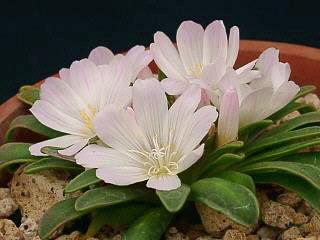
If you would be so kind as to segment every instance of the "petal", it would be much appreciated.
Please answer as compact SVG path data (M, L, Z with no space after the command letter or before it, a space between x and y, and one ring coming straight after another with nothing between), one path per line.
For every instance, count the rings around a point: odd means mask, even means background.
M270 71L272 83L275 90L275 91L284 83L288 81L291 73L290 65L287 63L282 63L281 62L274 64L271 68L271 73Z
M239 125L239 101L236 89L234 88L229 88L224 94L221 101L219 114L218 131L218 145L220 146L233 141L237 139L238 135Z
M299 91L300 90L299 86L292 81L290 81L282 84L274 94L270 102L270 109L266 117L268 117L272 114L279 110L288 104L296 95Z
M149 65L149 64L153 59L153 57L150 51L151 50L148 50L146 51L144 46L136 46L132 48L131 48L126 55L126 57L128 57L132 66L134 72L134 76L137 77L140 72Z
M147 183L147 187L150 188L157 189L155 190L168 191L173 190L178 188L181 186L181 182L178 176L176 175L165 175L163 176L155 176L150 178Z
M79 152L82 149L88 144L89 140L90 139L83 139L78 142L77 142L71 146L66 148L67 149L61 150L58 151L58 152L63 155L68 156L72 156Z
M152 78L153 76L153 74L150 68L151 67L146 66L148 67L144 67L139 73L137 77L139 79L143 79Z
M99 71L102 77L103 82L100 86L100 107L101 109L105 106L109 104L114 104L120 107L124 107L131 102L132 97L130 84L134 78L134 72L130 63L129 60L122 57L118 57L116 61L114 61L109 65L99 66Z
M169 110L169 128L173 143L177 149L182 149L182 144L184 139L184 135L187 130L189 131L191 129L187 129L193 123L194 113L197 108L201 98L201 89L196 85L192 85L189 89L176 100Z
M165 78L167 79L163 79L161 82L162 87L166 93L167 92L170 95L175 95L173 96L180 95L187 90L187 89L190 85L188 82L177 79L169 78Z
M262 72L262 74L267 74L270 70L274 63L279 62L279 50L278 50L274 48L268 48L260 55L257 61L255 66L256 66L258 70Z
M204 67L203 74L202 78L204 82L206 82L210 87L211 88L217 88L217 85L226 72L227 68L226 64L224 63L222 59L220 59L213 64L208 65Z
M167 140L168 118L168 105L166 96L163 90L159 81L153 78L154 79L138 80L136 81L133 87L133 106L137 123L143 130L150 144L156 139L162 143Z
M146 171L144 169L136 167L126 166L109 166L106 168L98 168L96 171L96 175L98 178L103 180L104 182L120 186L124 186L147 180L149 178Z
M43 124L48 127L58 131L70 134L84 136L85 136L91 133L85 129L86 128L82 122L73 116L65 113L60 110L52 104L46 101L40 100L35 102L30 110L35 117Z
M183 158L180 159L178 163L179 168L179 172L177 173L180 173L184 171L190 167L200 159L203 153L204 149L204 144L201 144L199 147L183 157Z
M177 79L184 79L186 74L179 55L176 49L169 38L163 33L161 32L157 32L154 36L154 41L155 42L150 45L150 49L153 55L155 61L158 67L164 72L167 77L169 77Z
M99 108L99 100L101 88L102 80L101 75L97 67L94 63L87 59L82 60L73 62L70 68L70 78L68 82L69 86L79 95L86 104L97 109Z
M254 91L245 97L241 103L240 108L240 127L242 127L254 122L256 122L262 120L266 117L266 110L269 106L269 102L273 94L273 89L268 87L264 88Z
M35 156L47 156L47 155L42 153L41 150L43 147L47 147L49 146L51 147L66 148L84 140L82 137L73 135L66 135L60 137L48 140L38 143L32 145L29 149L30 153Z
M97 134L102 141L109 146L121 152L129 152L132 150L144 151L145 150L151 150L144 133L139 126L138 126L133 114L128 110L120 109L112 105L107 105L103 111L97 114L94 124Z
M184 66L186 70L189 75L193 75L195 71L202 67L203 59L203 42L204 30L202 26L192 21L183 21L177 31L177 44L180 56Z
M235 26L233 27L232 27L230 31L228 48L227 59L227 66L232 67L233 67L236 61L238 55L239 49L239 28Z
M94 144L91 144L83 149L82 151L78 153L75 157L77 164L81 165L86 168L105 168L112 167L129 166L133 166L138 167L139 163L135 162L133 158L132 160L129 155L124 154L111 148Z
M220 57L225 62L227 58L227 53L228 43L226 31L223 21L219 20L217 20L209 24L205 30L204 37L203 58L204 65L207 65L216 62Z
M81 111L86 109L87 107L85 103L82 100L68 84L63 80L56 78L51 77L47 79L41 86L40 99L45 101L51 104L64 113L82 122L83 121L80 115Z
M91 51L88 57L88 59L97 65L102 65L109 64L112 60L114 57L114 55L111 50L105 47L101 46L97 47Z
M186 128L181 145L182 150L181 148L183 154L186 154L193 150L193 149L199 145L202 140L207 134L211 127L212 127L218 116L218 112L217 112L215 107L207 105L201 108L194 113L193 119L190 125L186 127Z

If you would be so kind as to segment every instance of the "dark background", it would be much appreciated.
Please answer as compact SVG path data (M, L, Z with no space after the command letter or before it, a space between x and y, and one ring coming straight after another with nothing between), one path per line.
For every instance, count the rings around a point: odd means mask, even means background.
M234 25L240 26L241 39L261 39L297 43L316 47L320 47L320 26L319 8L315 1L269 1L265 0L261 1L201 1L197 0L189 1L156 1L152 0L146 1L130 0L132 1L108 0L100 2L89 0L84 3L68 1L62 2L44 0L40 2L32 1L11 1L7 3L1 1L0 12L0 33L1 53L0 103L16 93L17 89L24 84L32 84L56 72L62 67L67 67L75 60L87 57L91 49L100 45L107 46L115 52L125 51L136 44L149 45L153 37L153 33L158 30L165 31L174 41L176 30L181 21L190 19L205 25L216 19L223 19L228 29Z

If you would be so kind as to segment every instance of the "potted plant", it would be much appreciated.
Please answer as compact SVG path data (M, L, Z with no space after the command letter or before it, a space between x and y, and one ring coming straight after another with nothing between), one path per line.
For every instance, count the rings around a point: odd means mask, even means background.
M23 86L15 97L0 106L0 169L1 173L0 206L0 239L135 239L299 239L316 237L320 232L320 166L317 149L320 142L320 102L314 92L320 64L320 50L291 44L243 40L239 43L239 28L231 28L228 40L222 21L215 21L205 28L191 21L181 23L177 33L177 47L163 32L157 32L149 50L137 45L124 54L114 55L109 49L102 47L95 48L87 58L75 62L68 68L61 69L59 73L34 86ZM289 64L279 61L279 49L282 61L291 63L292 75Z

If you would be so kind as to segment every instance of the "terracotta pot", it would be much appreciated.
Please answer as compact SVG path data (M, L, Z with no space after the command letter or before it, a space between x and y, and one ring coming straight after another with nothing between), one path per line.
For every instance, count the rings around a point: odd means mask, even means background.
M238 67L257 58L262 51L269 47L279 48L281 61L290 63L292 72L291 79L295 81L300 85L305 85L310 84L318 86L318 94L320 94L320 83L316 81L320 80L320 49L313 48L299 45L283 43L262 41L242 40L240 46L240 53L236 65ZM11 121L17 116L28 112L27 106L20 102L16 97L13 97L0 106L0 144L4 143L4 135ZM155 70L155 65L151 64L152 69Z

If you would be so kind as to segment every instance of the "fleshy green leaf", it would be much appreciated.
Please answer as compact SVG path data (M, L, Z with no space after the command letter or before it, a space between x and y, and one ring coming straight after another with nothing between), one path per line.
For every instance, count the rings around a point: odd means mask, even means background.
M254 163L263 161L267 160L268 161L273 161L280 158L287 156L309 147L320 145L320 139L318 138L316 139L304 140L303 142L299 143L299 142L285 146L275 147L277 148L270 149L267 151L262 152L252 156L248 158L244 161L238 164L237 163L237 167L244 166Z
M235 152L235 151L240 149L244 146L244 142L240 141L235 141L221 146L216 149L211 153L207 155L208 162L212 162L216 160L222 155L226 153L231 153Z
M320 168L307 164L292 162L276 161L274 162L262 162L253 164L243 167L240 169L241 171L251 175L252 174L278 171L295 175L307 181L315 187L319 189L320 189Z
M238 154L226 153L222 155L218 158L218 159L209 165L207 167L204 171L202 175L202 176L209 177L213 176L217 173L227 170L233 165L244 161L245 155L243 154Z
M298 99L299 98L303 97L310 93L314 92L316 89L316 87L312 85L308 85L300 87L300 90L297 94L293 100L293 101Z
M15 160L10 160L2 163L1 165L0 163L0 170L4 169L11 166L12 165L27 163L31 163L37 160L33 159L13 159Z
M320 168L320 152L306 152L304 153L298 153L293 155L287 156L278 160L281 160L279 161L294 162L308 164L313 165L316 167Z
M168 191L163 191L157 190L156 193L160 199L162 203L169 212L178 212L183 206L188 197L190 192L190 188L188 185L184 184L182 184L179 188L174 190Z
M31 131L49 138L54 138L64 135L60 132L58 132L45 126L38 121L33 115L21 115L16 118L12 121L8 130L6 134L6 141L12 141L13 136L16 129L21 128L27 129Z
M17 98L23 102L27 104L32 106L35 101L40 99L40 90L38 87L30 86L23 86L19 89L19 93L17 94Z
M39 226L39 235L41 239L48 239L50 236L52 234L58 229L66 223L73 220L78 218L88 213L89 212L83 211L76 211L74 205L75 207L76 198L71 198L73 199L69 199L58 202L45 213L40 221Z
M267 118L275 121L279 120L282 118L291 113L295 111L303 112L304 113L316 111L316 109L312 106L307 104L295 102L290 102L290 103L280 110L269 117Z
M288 132L283 132L276 135L272 135L269 137L258 139L253 143L244 148L243 151L247 156L252 154L253 153L261 151L268 148L277 147L277 146L286 144L286 146L291 143L295 140L299 140L300 141L309 138L314 137L312 138L319 137L320 135L320 127L316 126L314 127L309 127L292 131Z
M255 184L251 176L248 175L240 172L234 171L226 171L215 175L215 177L221 178L244 186L245 187L246 187L254 193L256 192Z
M145 214L151 207L143 203L126 203L106 208L100 209L93 214L92 220L90 224L87 232L85 235L84 239L94 236L100 229L106 225L112 226L114 228L125 227L133 223L137 219Z
M308 182L297 176L292 175L283 173L278 173L280 172L275 173L269 172L271 173L257 173L252 175L256 183L267 184L276 184L288 190L296 193L302 198L308 202L312 207L318 211L320 211L320 190L316 188Z
M287 132L298 128L305 125L319 125L320 123L320 112L309 112L311 113L307 113L294 118L284 123L278 127L274 128L262 136L264 136L264 137L273 135L278 134L283 132Z
M268 119L264 120L250 124L239 129L239 131L238 135L240 140L242 140L246 141L251 138L254 138L261 133L268 127L273 124L273 121L271 120Z
M224 214L227 217L238 223L243 225L247 225L254 224L258 222L259 214L259 205L257 200L253 192L247 188L239 184L222 179L218 178L209 178L207 179L203 179L196 182L191 186L191 196L196 202L200 202L217 211Z
M22 159L38 159L38 157L32 156L29 151L29 147L32 145L28 143L21 143L15 142L13 143L7 143L1 146L0 149L0 164L11 160Z
M49 157L50 158L44 158L35 162L30 164L24 168L24 172L27 174L31 174L50 169L62 170L75 171L82 171L85 169L84 168L78 165L74 162L73 162L66 160Z
M158 208L150 211L146 214L137 220L125 233L123 237L124 240L160 240L162 236L170 222L172 217L172 214L166 211L166 210L162 208Z
M137 199L142 198L147 196L147 190L139 188L136 186L121 187L117 186L106 186L104 187L96 188L88 191L78 198L75 206L78 211L80 211L98 208L110 206L131 201Z
M76 177L69 182L65 189L65 192L68 193L76 192L77 191L99 182L101 182L101 180L100 179L96 177L96 169L90 169L81 173Z

